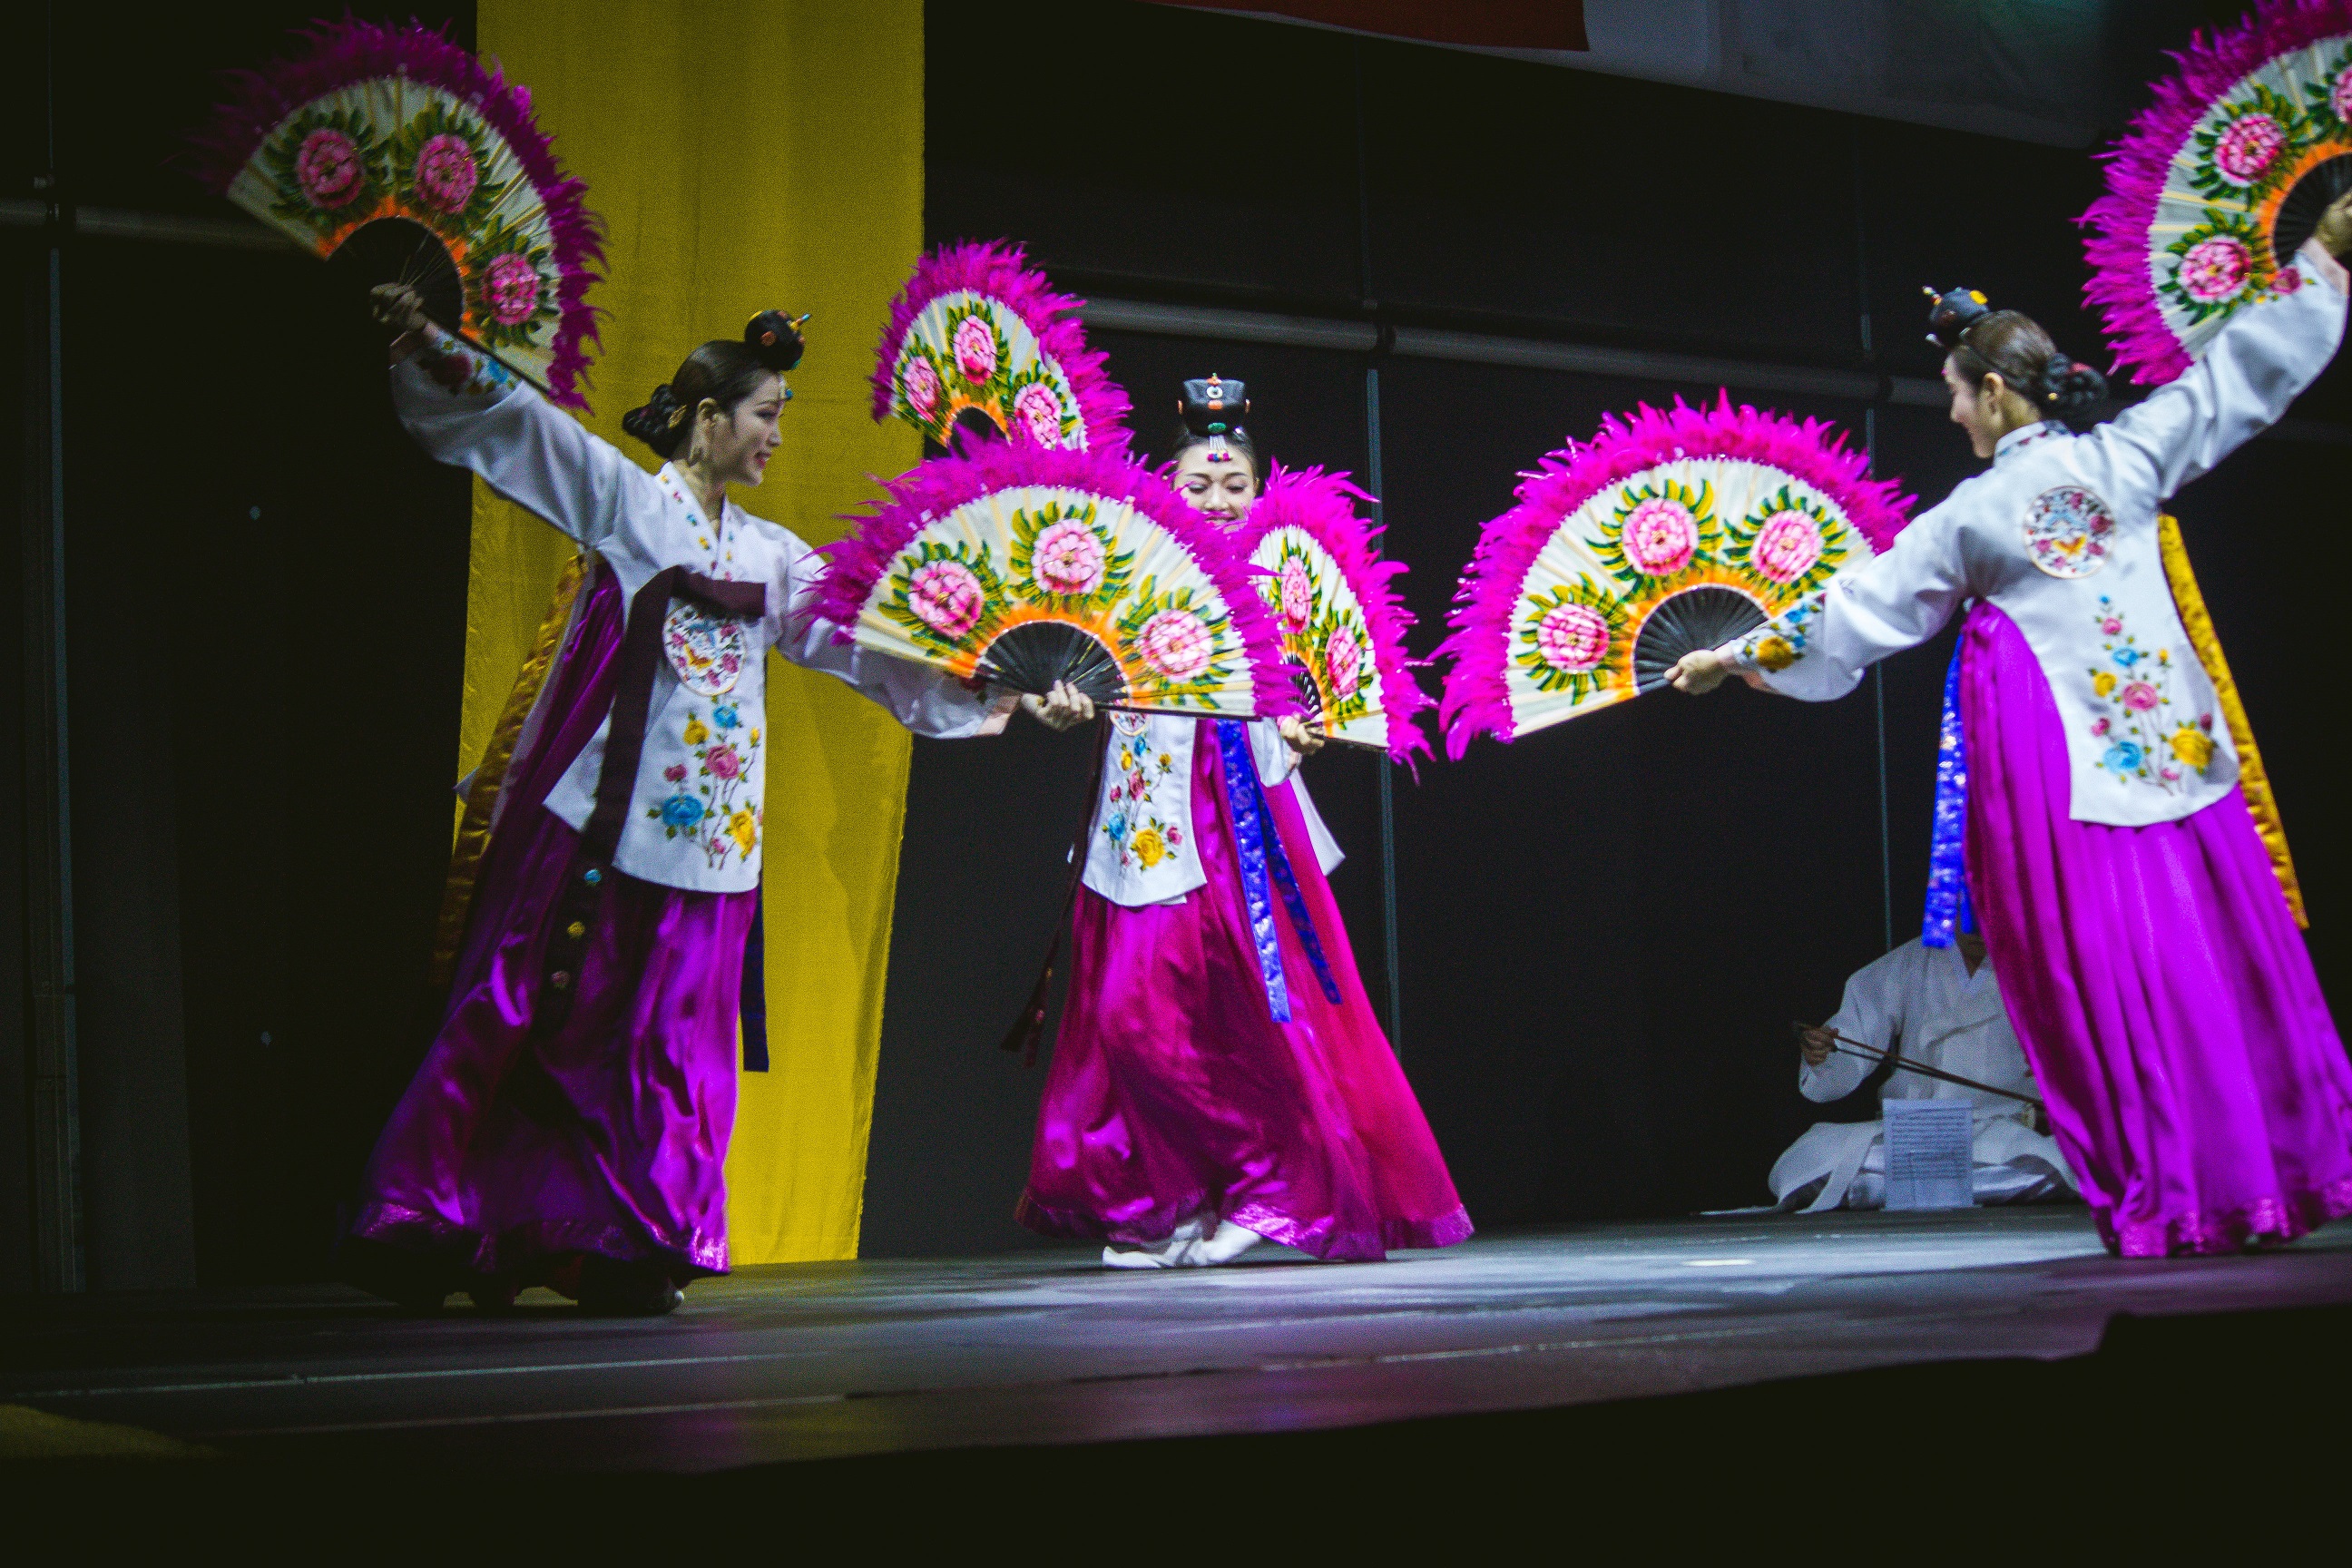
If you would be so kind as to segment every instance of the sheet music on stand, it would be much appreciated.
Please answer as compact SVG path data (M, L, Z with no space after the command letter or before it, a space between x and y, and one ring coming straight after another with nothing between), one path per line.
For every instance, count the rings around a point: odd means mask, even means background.
M1883 1101L1886 1170L1885 1208L1889 1211L1968 1208L1973 1204L1973 1102L1964 1099L1910 1100L1892 1099Z

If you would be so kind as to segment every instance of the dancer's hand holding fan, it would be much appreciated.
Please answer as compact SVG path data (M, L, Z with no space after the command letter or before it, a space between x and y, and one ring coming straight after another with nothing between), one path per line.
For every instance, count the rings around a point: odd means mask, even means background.
M1087 349L1076 312L1083 301L1055 291L1043 273L1028 267L1020 247L999 241L945 246L923 258L895 300L880 343L873 378L875 419L901 418L937 445L950 446L961 416L972 411L1007 438L1084 449L1124 447L1127 396L1103 372L1104 354Z
M1638 408L1629 418L1606 417L1593 441L1549 455L1519 486L1517 506L1486 525L1457 595L1441 712L1449 755L1459 758L1480 731L1506 741L1664 686L1682 655L1712 648L1801 604L1842 568L1884 548L1908 521L1909 501L1890 482L1865 479L1867 460L1823 424L1731 405L1727 395L1709 407Z
M583 184L564 175L530 111L529 93L431 29L349 20L313 27L306 54L236 78L236 94L198 137L202 178L232 201L321 258L346 256L373 282L413 286L432 320L536 384L559 404L585 406L577 385L594 323L584 296L602 258L598 222L583 205Z
M1282 717L1298 710L1272 618L1261 603L1245 560L1216 523L1190 509L1150 470L1116 456L1012 441L976 441L888 482L889 500L834 546L816 612L861 646L1041 698L1066 684L1099 705L1216 718Z
M1277 468L1246 520L1250 558L1262 600L1276 623L1285 662L1291 668L1308 731L1326 739L1383 750L1399 761L1429 749L1417 716L1433 704L1411 674L1405 639L1412 621L1391 583L1406 567L1381 558L1377 527L1358 515L1357 503L1372 500L1344 478L1314 469L1289 473Z

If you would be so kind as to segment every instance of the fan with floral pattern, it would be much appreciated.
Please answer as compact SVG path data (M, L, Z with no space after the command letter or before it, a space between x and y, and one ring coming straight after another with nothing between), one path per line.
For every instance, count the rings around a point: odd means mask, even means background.
M2237 310L2299 286L2303 278L2289 265L2330 202L2352 187L2352 0L2263 0L2235 26L2194 37L2173 76L2155 85L2155 103L2140 114L2105 160L2108 192L2084 216L2090 300L2101 309L2117 364L2141 382L2168 382L2186 370Z
M1087 349L1076 313L1083 301L1056 292L1016 245L1002 241L944 246L922 259L893 304L874 371L874 418L899 417L937 445L947 446L967 409L985 417L999 434L1044 445L1091 449L1123 447L1128 398L1103 372L1104 355Z
M1358 515L1357 502L1373 500L1342 477L1314 469L1287 473L1277 467L1246 521L1251 559L1262 599L1276 622L1285 659L1294 672L1308 725L1332 740L1385 750L1399 761L1429 748L1416 718L1433 704L1411 674L1404 638L1412 623L1391 583L1405 566L1381 559L1378 527Z
M1793 605L1847 565L1883 549L1907 521L1909 502L1891 482L1866 479L1867 460L1823 424L1731 405L1727 395L1710 407L1640 408L1629 418L1606 417L1593 441L1550 455L1519 485L1517 506L1486 525L1457 595L1441 714L1450 755L1458 758L1480 731L1505 741L1659 688L1682 654L1719 645Z
M236 93L196 140L206 183L322 258L349 250L382 280L415 283L435 319L569 405L584 406L578 385L594 321L584 297L602 258L598 223L583 205L583 184L564 175L530 109L530 94L434 30L347 20L313 26L307 54L235 79Z
M889 500L824 552L829 559L815 613L837 626L841 639L1013 690L1040 694L1066 679L1104 705L1213 718L1276 717L1297 711L1275 627L1232 541L1148 469L1116 455L1015 441L965 441L956 454L930 459L887 484Z

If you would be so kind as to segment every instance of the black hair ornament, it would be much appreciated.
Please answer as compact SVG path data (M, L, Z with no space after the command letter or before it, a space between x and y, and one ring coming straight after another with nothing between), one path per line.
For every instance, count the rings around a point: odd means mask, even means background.
M1185 381L1179 409L1186 427L1192 435L1208 438L1207 461L1216 463L1238 460L1226 439L1227 436L1246 436L1242 421L1249 407L1244 382L1221 377L1213 373L1209 377Z
M1949 352L1959 347L1962 338L1970 328L1993 312L1985 295L1979 290L1958 288L1938 293L1932 286L1923 286L1923 292L1930 301L1927 340Z
M768 309L751 317L743 332L744 341L766 367L782 374L796 368L804 354L805 342L800 328L812 318L809 312L793 318L781 310ZM788 402L793 394L788 386L783 389L782 397Z

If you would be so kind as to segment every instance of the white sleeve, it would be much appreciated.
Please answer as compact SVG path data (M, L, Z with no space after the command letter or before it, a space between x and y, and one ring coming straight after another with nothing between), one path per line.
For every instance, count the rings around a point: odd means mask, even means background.
M876 653L855 644L835 641L835 625L814 615L813 605L825 567L823 558L797 539L788 540L768 595L769 629L779 655L794 664L835 677L867 698L915 733L946 740L993 733L1002 728L1006 708L935 668Z
M1851 692L1870 664L1928 640L1947 623L1965 596L1965 576L1958 539L1958 519L1949 500L1911 522L1885 552L1839 574L1819 593L1718 651L1737 669L1758 672L1770 690L1809 700L1831 700Z
M1846 983L1840 1009L1824 1026L1864 1045L1890 1051L1900 1046L1907 966L1903 962L1906 949L1897 949L1853 973ZM1800 1061L1800 1090L1810 1100L1823 1103L1843 1098L1857 1089L1876 1065L1857 1055L1839 1049L1818 1068Z
M2291 294L2242 310L2213 337L2201 358L2181 376L2090 433L2086 439L2098 444L2120 470L2137 471L2159 499L2167 499L2278 419L2333 359L2346 329L2346 274L2342 266L2311 241L2295 258L2305 285Z
M1261 719L1249 721L1247 728L1254 758L1262 784L1268 787L1278 785L1289 778L1297 767L1297 757L1282 735L1276 721Z
M621 541L627 488L632 482L652 483L643 469L526 386L510 383L501 391L492 383L487 396L469 388L452 392L413 357L392 368L394 404L405 428L434 459L473 470L502 496L523 506L579 543L609 554L635 544L643 554L651 542Z

